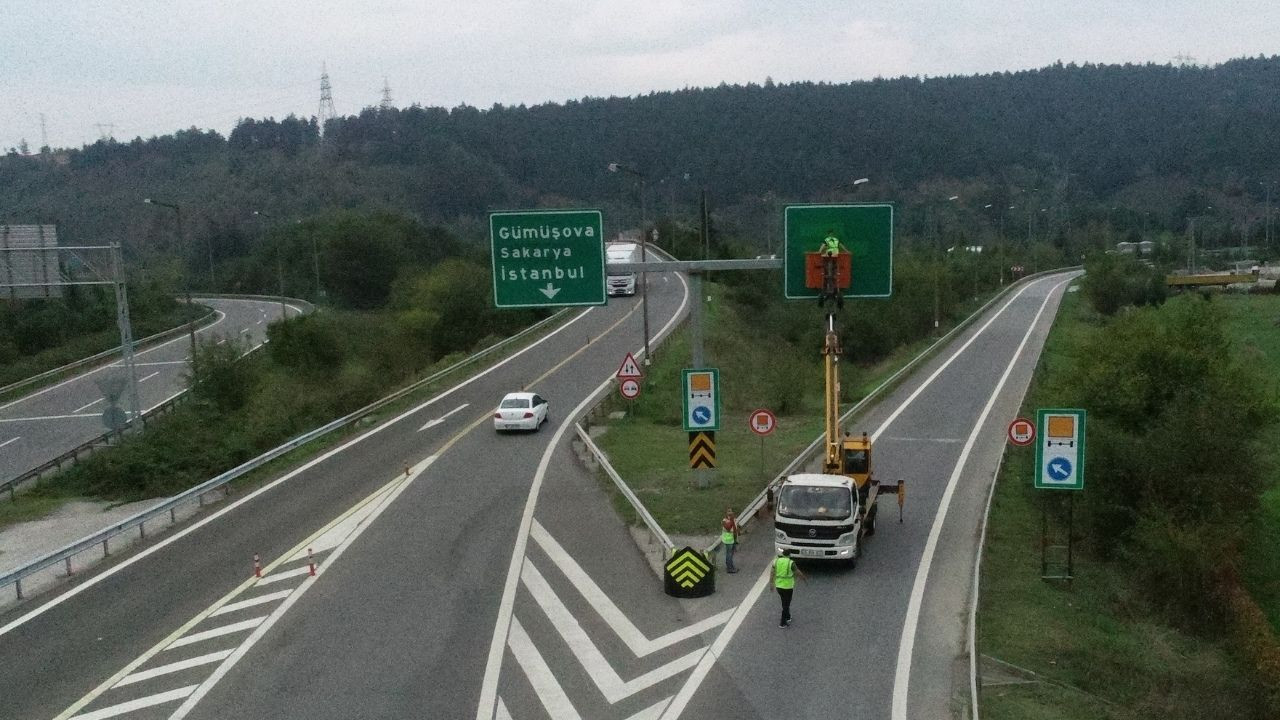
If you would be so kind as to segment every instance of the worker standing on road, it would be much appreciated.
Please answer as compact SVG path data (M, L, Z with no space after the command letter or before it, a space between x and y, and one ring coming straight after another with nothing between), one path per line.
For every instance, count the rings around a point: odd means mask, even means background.
M727 573L737 573L734 563L734 553L736 548L738 532L738 527L734 513L731 508L727 508L725 516L722 521L722 529L721 542L725 549L725 564Z
M794 560L790 556L790 550L778 549L778 555L773 564L775 587L780 597L781 603L781 615L779 627L784 628L790 625L791 619L790 607L796 574L805 579L804 575L795 564Z

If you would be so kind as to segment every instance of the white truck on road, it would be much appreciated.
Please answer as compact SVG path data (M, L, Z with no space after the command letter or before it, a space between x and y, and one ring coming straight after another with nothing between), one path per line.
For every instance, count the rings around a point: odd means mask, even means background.
M631 242L615 242L606 244L606 287L608 296L623 295L630 296L635 295L637 284L637 274L633 272L622 272L613 270L610 266L622 263L633 263L641 261L639 244Z

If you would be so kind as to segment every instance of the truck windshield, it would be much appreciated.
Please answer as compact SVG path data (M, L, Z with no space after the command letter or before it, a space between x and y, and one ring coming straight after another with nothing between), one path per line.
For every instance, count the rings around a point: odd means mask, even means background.
M848 489L836 487L786 486L781 491L778 501L778 514L799 519L846 519L852 514L851 495Z

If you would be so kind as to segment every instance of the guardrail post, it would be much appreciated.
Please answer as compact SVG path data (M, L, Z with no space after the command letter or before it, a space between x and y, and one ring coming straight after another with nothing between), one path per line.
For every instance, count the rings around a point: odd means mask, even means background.
M65 560L66 576L70 577L73 574L71 557L67 557Z
M140 538L141 540L145 540L146 537L145 532L145 521L140 523L139 522Z
M170 508L169 512L171 520L171 525L176 523L176 512L175 508Z
M109 540L108 538L104 538L102 542L103 552L104 558L109 556L109 548L108 544Z
M17 600L21 601L23 598L21 583L21 579L17 579L15 582L15 587Z

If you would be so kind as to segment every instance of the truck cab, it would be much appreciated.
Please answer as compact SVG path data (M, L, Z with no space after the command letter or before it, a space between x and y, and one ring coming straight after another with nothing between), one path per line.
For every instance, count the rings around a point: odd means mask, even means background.
M842 475L811 473L801 473L789 476L778 488L775 515L775 543L778 549L789 550L794 557L855 562L858 554L863 512L863 504L857 487L851 478Z

